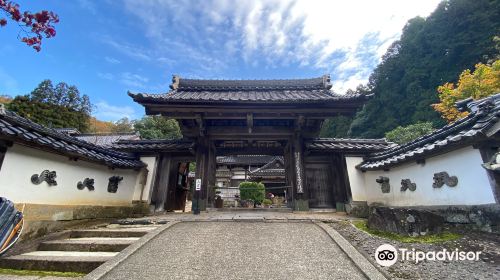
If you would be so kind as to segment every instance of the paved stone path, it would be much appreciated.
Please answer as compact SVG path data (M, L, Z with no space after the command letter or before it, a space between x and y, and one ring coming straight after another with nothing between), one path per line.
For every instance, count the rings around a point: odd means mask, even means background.
M191 213L167 213L138 218L130 218L124 219L121 221L132 222L143 222L148 221L156 223L164 223L172 221L227 221L231 220L236 221L266 221L270 220L293 221L309 221L313 220L322 221L336 221L350 219L358 219L346 215L345 213L297 212L292 212L260 211L253 210L245 211L232 211L223 211L203 212L199 215L194 215Z
M242 222L183 222L173 226L151 240L108 273L101 279L365 279L362 273L328 235L313 223L293 222L288 223Z

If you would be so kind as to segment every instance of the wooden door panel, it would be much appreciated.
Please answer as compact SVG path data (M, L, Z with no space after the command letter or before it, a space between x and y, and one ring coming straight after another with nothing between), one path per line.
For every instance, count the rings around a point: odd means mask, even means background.
M333 189L333 182L332 178L328 164L306 164L306 175L307 185L309 193L309 206L312 208L335 208L335 205Z

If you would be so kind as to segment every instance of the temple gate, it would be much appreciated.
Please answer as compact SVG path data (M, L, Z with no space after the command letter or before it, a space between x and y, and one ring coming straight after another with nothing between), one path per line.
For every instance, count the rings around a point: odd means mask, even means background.
M285 80L206 80L184 79L174 75L171 87L171 91L165 94L128 93L134 100L144 106L147 115L160 115L178 120L185 141L193 143L190 149L192 158L196 163L196 179L201 179L201 190L199 194L199 204L192 207L204 210L213 204L215 180L216 155L239 155L250 154L283 156L285 161L286 181L292 192L289 206L296 210L307 210L311 207L324 208L335 208L335 202L346 201L349 191L343 173L344 164L341 155L328 156L324 152L318 155L307 148L306 142L317 140L322 123L326 118L341 115L352 115L366 100L367 96L356 94L338 95L331 90L330 76L323 76L318 78ZM168 200L169 177L176 167L169 164L172 158L165 155L159 163L163 174L158 174L158 186L156 190L157 209L161 209Z

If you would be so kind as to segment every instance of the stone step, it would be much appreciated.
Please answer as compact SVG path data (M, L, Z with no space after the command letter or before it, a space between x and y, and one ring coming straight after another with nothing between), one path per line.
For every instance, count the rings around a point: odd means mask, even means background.
M158 227L132 227L130 228L104 228L81 230L73 230L70 234L70 238L96 237L141 237Z
M57 251L36 251L32 252L0 259L0 267L5 268L27 270L36 270L51 271L70 272L89 273L100 265L116 255L119 252L79 252Z
M43 251L69 251L92 252L119 252L125 248L139 239L139 237L112 237L114 238L106 237L87 237L85 238L73 238L58 240L49 241L43 242L39 245L38 250Z

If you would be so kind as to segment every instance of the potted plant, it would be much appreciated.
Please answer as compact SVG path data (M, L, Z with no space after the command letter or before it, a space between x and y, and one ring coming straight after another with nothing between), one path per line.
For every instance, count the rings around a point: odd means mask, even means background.
M249 199L245 200L241 199L243 200L240 200L240 204L242 208L252 208L254 207L254 203L253 201Z
M224 204L224 202L220 194L221 194L221 191L216 187L214 187L215 193L215 208L223 208Z

